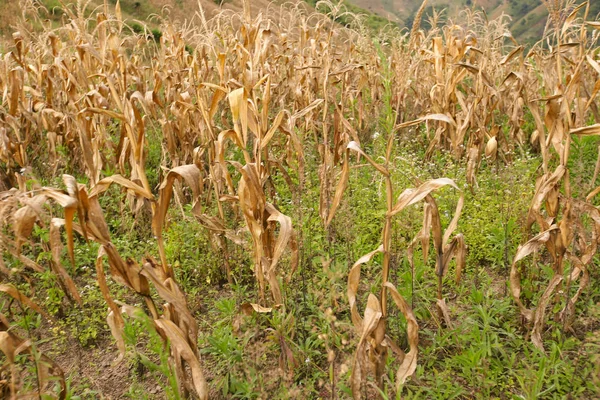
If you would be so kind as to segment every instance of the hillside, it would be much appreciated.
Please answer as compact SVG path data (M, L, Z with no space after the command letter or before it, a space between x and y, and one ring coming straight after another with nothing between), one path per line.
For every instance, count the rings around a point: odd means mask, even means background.
M220 11L225 10L232 12L240 12L243 8L241 0L120 0L121 11L124 19L132 21L142 21L152 27L158 25L158 17L168 17L174 21L182 23L196 17L201 5L206 17L210 18ZM76 10L78 3L85 4L87 14L98 8L103 6L105 1L113 10L117 0L93 0L83 2L76 0L30 0L24 1L0 0L0 36L3 36L11 30L11 26L15 21L14 16L20 13L20 5L29 4L47 9L51 20L57 25L64 14L63 8L66 4ZM274 1L268 0L252 0L252 10L255 14L268 8L276 8L278 3L283 3L279 0Z
M438 23L443 24L446 20L460 21L463 17L462 13L466 8L483 9L491 20L504 14L510 17L508 24L509 29L517 41L532 44L540 39L544 30L548 13L541 0L429 0L422 18L422 27L429 28L428 22L434 10L442 15ZM181 23L196 19L200 4L206 17L210 18L220 11L237 12L242 10L242 0L121 0L120 4L124 19L142 21L152 27L158 26L159 17L168 17ZM368 15L367 24L376 30L390 22L403 27L411 27L417 12L422 3L422 0L349 0L344 3L348 10L354 13ZM0 36L4 36L12 21L11 17L19 12L19 4L25 3L8 0L0 0ZM75 4L78 0L31 0L33 4L43 5L50 11L52 19L57 23L63 15L62 8L64 4ZM278 5L283 4L284 0L251 0L253 14L269 9L273 12L278 9ZM92 10L102 5L105 0L90 0L86 10ZM593 2L590 6L590 15L597 15L600 11L600 2ZM309 6L316 6L317 0L306 0L305 3ZM116 4L116 0L107 0L112 7ZM337 22L344 23L344 18Z
M509 28L514 37L519 41L531 44L540 39L543 33L548 13L541 0L460 0L456 1L444 0L429 0L423 16L423 21L427 21L429 16L433 14L432 9L439 11L444 10L442 24L446 19L461 20L461 11L467 8L483 9L490 18L496 18L504 13L511 17ZM350 0L350 3L389 19L404 27L410 27L419 8L422 4L422 0ZM590 15L597 15L600 11L600 2L591 2L590 9Z

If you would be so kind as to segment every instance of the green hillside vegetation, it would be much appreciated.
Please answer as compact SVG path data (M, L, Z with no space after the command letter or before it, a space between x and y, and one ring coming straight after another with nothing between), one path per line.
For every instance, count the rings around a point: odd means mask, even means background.
M341 7L342 13L343 14L334 19L340 24L346 26L351 25L356 20L356 16L361 16L363 21L364 25L374 32L376 32L388 26L395 27L399 25L393 21L391 21L386 18L366 10L353 4L347 3ZM323 2L318 8L317 4L321 0L306 0L306 3L320 12L326 13L330 13L332 3Z

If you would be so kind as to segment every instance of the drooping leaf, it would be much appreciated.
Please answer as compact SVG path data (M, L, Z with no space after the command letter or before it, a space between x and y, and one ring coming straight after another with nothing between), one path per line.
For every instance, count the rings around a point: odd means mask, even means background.
M418 345L418 325L415 317L409 305L399 293L391 282L387 282L385 285L392 296L392 298L404 316L407 322L407 333L410 349L408 353L406 353L405 357L397 372L396 379L396 390L398 394L401 390L401 386L405 383L407 378L413 375L416 370L417 365Z

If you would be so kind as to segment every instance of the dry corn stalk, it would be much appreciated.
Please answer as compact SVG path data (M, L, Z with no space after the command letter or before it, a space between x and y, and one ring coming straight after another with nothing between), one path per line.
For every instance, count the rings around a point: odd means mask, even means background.
M574 311L574 304L589 282L588 268L597 250L597 242L600 229L600 215L598 209L588 201L598 192L593 190L584 201L573 197L568 164L572 135L596 135L600 133L597 126L574 128L574 125L583 123L582 118L591 104L591 98L586 102L579 101L585 82L583 71L589 63L587 49L583 41L577 41L586 36L586 25L575 23L578 12L584 7L585 3L570 10L547 3L554 26L553 36L556 48L546 60L536 58L541 62L547 95L530 101L532 114L536 122L539 144L542 149L544 174L537 180L536 189L528 214L527 228L530 232L533 225L537 225L540 232L520 247L514 258L510 275L511 293L524 319L531 327L531 340L538 349L544 350L542 334L544 330L546 309L550 303L565 302L557 317L563 323L563 331L570 329ZM529 268L518 269L519 261L544 248L548 254L553 273L546 288L540 297L536 307L528 308L521 298L521 281L523 273L529 273ZM558 165L553 173L549 171L550 156L558 157ZM545 111L543 120L538 102L543 104ZM578 285L575 294L571 297L571 290ZM571 62L563 65L563 57ZM589 217L591 224L584 222ZM570 57L576 57L574 62Z
M396 203L393 202L393 186L390 175L390 158L394 134L389 134L385 165L378 164L361 149L357 143L353 141L348 144L348 149L356 152L383 175L386 185L387 212L382 233L383 243L378 249L360 258L352 267L348 277L348 295L351 311L352 320L360 337L354 359L351 381L353 396L357 399L362 397L362 387L369 369L373 371L378 387L384 392L383 378L385 371L388 348L394 349L401 361L396 380L396 390L399 392L406 379L414 373L417 363L418 325L410 307L388 280L391 255L391 225L393 217L407 207L425 199L425 225L420 235L424 244L424 257L428 249L430 233L433 230L435 248L437 252L436 273L438 277L438 307L449 323L449 317L441 294L442 276L447 272L450 260L453 256L457 256L457 280L464 264L465 250L462 235L458 235L449 243L450 236L456 228L463 202L461 195L454 218L443 236L436 203L430 193L446 185L451 185L457 188L453 181L445 178L426 182L416 189L407 189L399 197ZM360 280L361 265L370 261L378 252L383 254L381 299L370 293L364 315L364 319L360 317L357 305L357 296ZM407 321L410 351L406 354L386 336L387 304L388 290ZM347 185L348 175L348 154L346 154L341 178L337 188L332 210L336 208ZM413 125L428 120L451 122L445 115L430 115L417 120L398 125L396 129Z
M108 322L120 352L117 362L122 359L126 351L122 333L124 323L120 310L112 296L107 285L103 264L104 256L108 259L111 275L117 282L129 288L144 298L156 326L160 328L164 338L170 340L177 373L182 383L193 382L193 388L201 398L207 398L207 390L200 367L197 345L198 327L188 308L185 296L172 277L172 271L148 259L141 268L133 259L123 260L111 242L109 231L97 197L109 188L113 182L140 197L153 198L144 188L120 176L101 179L90 191L70 175L62 175L68 192L52 188L41 187L33 191L15 190L3 194L0 204L0 212L6 213L22 204L14 214L12 222L15 238L3 237L2 246L23 261L26 266L41 271L43 267L19 253L22 243L29 240L35 223L47 224L48 217L43 207L50 199L64 208L65 219L50 218L50 244L52 248L52 266L65 290L73 300L80 302L80 296L73 281L61 265L60 252L62 246L59 229L64 226L66 230L68 254L74 264L74 232L78 232L87 240L93 240L100 244L96 267L98 284L109 307ZM38 312L43 313L34 303L5 284L0 289ZM150 295L151 283L165 303L163 316L160 315ZM184 360L192 373L189 379L184 364ZM11 274L19 271L5 271ZM77 213L78 221L73 220ZM180 339L185 338L185 344Z

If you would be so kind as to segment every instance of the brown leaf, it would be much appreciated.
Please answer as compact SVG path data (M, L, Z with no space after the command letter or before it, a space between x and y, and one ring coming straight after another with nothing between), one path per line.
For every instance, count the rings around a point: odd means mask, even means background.
M106 254L104 247L100 245L95 265L98 285L105 300L109 307L109 312L107 316L107 322L111 331L112 336L115 338L119 351L119 355L116 361L118 364L124 357L126 348L123 336L123 332L125 324L121 314L117 305L112 298L109 291L104 271L103 262L102 263L103 258Z
M229 93L228 97L232 114L234 124L234 128L240 142L245 146L247 142L248 120L248 111L247 98L243 87Z
M519 46L514 49L508 54L500 61L499 65L504 65L509 62L519 53L523 51L523 46Z
M141 186L125 178L119 174L117 174L104 178L97 183L91 190L88 197L93 197L98 195L104 192L109 188L111 184L115 183L127 189L132 191L135 195L143 197L152 200L154 199L154 196L148 191Z
M444 234L442 245L444 247L446 246L452 233L456 230L458 223L462 210L464 203L464 196L461 194L457 203L453 218L447 228Z
M336 211L339 206L343 195L348 185L349 171L348 153L346 150L344 157L344 161L339 181L337 185L332 203L327 218L325 225L327 227L329 226L334 216Z
M168 265L162 239L162 232L173 191L173 184L176 179L183 178L187 184L191 187L193 196L193 202L192 213L195 215L202 215L202 205L198 198L201 192L201 173L198 167L194 164L189 164L176 167L170 170L163 181L160 186L158 203L155 209L152 224L152 229L154 234L159 242L159 252L162 264L166 269Z
M399 197L397 202L390 213L391 216L395 215L400 212L405 208L420 201L430 194L433 191L447 185L454 187L455 189L460 190L453 180L445 178L436 179L430 180L422 184L416 189L406 189Z
M274 270L276 267L285 249L288 245L293 233L292 223L291 218L281 213L270 203L266 203L265 209L269 215L266 221L272 222L277 221L280 226L279 233L273 251L270 269Z
M436 304L436 305L441 312L442 316L443 316L446 327L452 329L452 323L450 317L449 311L445 302L445 299L437 299Z
M456 282L458 283L460 280L463 269L464 271L466 256L466 248L463 234L457 234L454 238L444 249L443 262L443 275L445 276L449 267L450 260L454 257L456 258Z
M10 364L14 364L15 358L15 344L11 336L8 332L4 331L0 331L0 351L2 351Z
M534 345L544 353L544 349L543 342L541 337L541 333L544 325L544 321L545 311L552 295L557 286L562 282L563 278L561 275L555 275L550 282L539 301L534 317L534 324L533 329L531 333L531 339Z
M275 119L271 125L271 126L267 132L261 140L261 149L263 149L267 147L272 138L273 138L274 134L280 126L282 122L283 118L285 114L284 111L280 111L275 118Z
M385 285L391 294L394 301L404 316L407 322L407 333L410 350L405 356L405 357L397 372L396 381L396 389L397 393L400 393L401 387L405 382L407 378L413 375L417 366L418 344L418 325L415 317L410 307L403 297L398 292L393 284L387 281Z
M380 301L375 295L369 294L362 327L361 337L358 344L354 360L353 370L351 377L351 385L354 399L361 399L361 390L363 371L366 371L368 367L366 360L364 356L368 343L367 338L374 332L378 325L383 314L382 313Z
M258 304L246 302L241 305L240 308L243 313L247 315L251 315L254 313L252 312L261 313L268 313L272 312L273 308L269 307L269 308L261 306Z
M20 291L10 284L0 284L0 292L3 292L10 296L16 300L20 303L26 306L47 318L49 317L37 304L27 297L23 295Z
M20 252L22 244L28 239L32 232L36 221L39 217L40 207L46 199L44 195L38 196L31 200L31 203L35 202L37 206L30 205L26 205L15 212L13 216L13 229L17 240L16 245L18 254Z
M363 332L363 322L356 305L356 297L360 280L360 275L361 265L368 262L378 253L383 253L383 245L380 245L377 249L363 256L355 262L350 271L348 278L348 284L347 295L349 300L351 311L351 317L355 327L359 332Z
M177 319L180 321L180 326L183 325L187 328L183 332L188 335L190 345L195 346L197 339L198 329L196 321L190 311L188 306L186 297L184 293L174 280L170 277L166 276L161 266L156 264L151 258L147 258L143 265L142 275L146 277L151 281L162 299L171 305L176 314Z
M428 120L433 120L438 121L445 122L453 126L456 126L456 122L450 117L444 114L430 114L423 117L396 125L394 129L396 130L416 125Z
M161 319L157 319L155 323L164 336L170 341L171 346L171 350L177 363L180 363L182 359L187 363L192 375L192 379L196 393L201 400L208 400L208 391L207 387L198 356L192 349L186 340L184 334L179 327L169 320Z
M64 224L64 220L56 218L52 218L50 226L50 244L53 261L53 269L65 288L67 292L71 297L74 300L80 305L82 304L81 299L75 284L62 265L60 257L63 248L60 233L60 229Z
M381 165L377 163L372 159L360 148L358 143L354 141L351 141L347 146L348 149L355 151L366 158L369 163L385 176L389 176L389 172L386 168Z
M559 165L556 169L552 175L545 175L542 181L533 198L531 204L528 219L528 225L531 226L536 214L540 214L539 213L541 206L546 199L548 195L554 188L560 180L564 175L566 171L565 166Z
M600 135L600 124L594 124L596 125L587 126L574 129L572 129L569 133L572 135L587 136L591 136Z
M529 321L531 321L533 317L533 310L527 309L520 299L521 287L520 274L517 266L518 262L543 246L551 237L552 232L558 229L558 225L553 225L547 230L542 232L531 239L525 244L519 247L512 263L510 275L510 288L512 297L519 307L522 315Z

